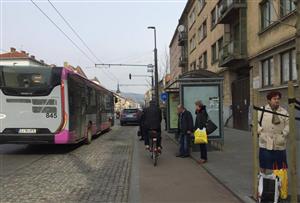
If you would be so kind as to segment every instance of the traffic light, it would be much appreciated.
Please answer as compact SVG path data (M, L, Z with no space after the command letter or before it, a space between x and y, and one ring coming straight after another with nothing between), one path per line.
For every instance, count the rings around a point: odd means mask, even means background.
M130 81L132 77L131 73L130 72L129 77Z

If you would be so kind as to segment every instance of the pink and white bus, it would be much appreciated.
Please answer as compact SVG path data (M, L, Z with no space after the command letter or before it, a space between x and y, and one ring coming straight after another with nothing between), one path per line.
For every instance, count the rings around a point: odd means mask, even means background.
M92 136L102 131L108 130L113 124L114 106L114 97L113 93L68 69L59 67L13 66L0 66L0 143L25 143L32 144L36 143L61 144L71 144L83 141L89 144L92 140Z

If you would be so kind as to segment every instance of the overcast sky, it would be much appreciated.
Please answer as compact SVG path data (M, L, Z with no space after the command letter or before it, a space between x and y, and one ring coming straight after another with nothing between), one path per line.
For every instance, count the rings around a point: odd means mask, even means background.
M168 46L186 2L185 0L179 1L141 1L119 1L83 0L79 1L57 0L50 0L53 4L73 27L99 59L105 63L123 63L146 64L153 63L153 51L154 43L153 30L148 30L146 26L156 26L157 32L157 44L158 48L159 64L163 63L165 59L165 52L168 51ZM100 63L85 47L59 16L47 0L39 1L35 0L36 4L94 61L88 59L38 10L30 0L17 1L11 0L1 0L1 45L1 52L8 51L10 47L14 47L18 50L24 50L49 64L63 65L63 61L67 61L74 66L81 66L89 78L96 76L105 87L115 90L117 85L117 79L122 84L146 84L145 78L134 78L130 81L127 74L148 74L146 68L113 67L109 69L104 69L94 68L94 62ZM120 91L127 92L143 93L150 87L127 87L123 86Z

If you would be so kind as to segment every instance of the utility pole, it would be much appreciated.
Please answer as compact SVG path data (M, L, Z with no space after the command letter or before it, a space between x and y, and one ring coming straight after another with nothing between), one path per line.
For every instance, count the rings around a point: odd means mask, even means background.
M157 58L157 54L156 37L156 28L153 26L149 26L148 29L153 29L154 31L154 56L155 70L154 74L155 76L155 101L157 105L158 107L159 105L159 95L158 78L158 69Z
M158 69L157 54L156 39L156 28L155 31L155 47L154 51L155 67L155 100L158 107L159 105L159 93L158 78Z

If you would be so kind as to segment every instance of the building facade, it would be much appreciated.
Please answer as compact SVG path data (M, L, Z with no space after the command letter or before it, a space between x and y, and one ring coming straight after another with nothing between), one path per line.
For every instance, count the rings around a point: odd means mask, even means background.
M11 47L10 50L10 52L0 54L0 65L13 66L50 66L47 64L42 60L37 60L34 55L30 55L25 51L17 51L15 48Z
M218 23L224 26L223 46L220 48L219 65L227 70L227 74L224 74L225 82L225 90L224 95L230 95L231 99L231 106L230 111L232 118L232 126L237 129L248 130L250 125L250 78L250 67L248 62L247 47L247 38L249 31L247 28L247 0L219 0L218 5ZM254 12L251 16L253 16Z
M296 64L296 27L296 7L293 0L258 0L254 1L238 0L189 0L180 18L178 27L177 29L179 33L175 33L171 42L170 47L171 65L178 57L178 48L174 47L174 39L178 37L178 46L181 46L181 57L187 54L187 67L179 63L179 66L187 68L187 72L196 71L200 69L204 69L216 73L224 78L223 87L224 87L223 98L223 118L227 126L245 130L249 130L250 119L252 90L257 89L259 93L259 101L260 105L266 102L266 94L272 90L279 90L283 96L283 103L287 104L287 81L294 81L298 98L300 93L298 87L299 75Z
M257 12L258 10L258 15L247 15L248 43L248 52L249 64L252 68L251 75L251 88L257 89L259 93L259 101L260 105L264 104L266 94L271 90L277 90L281 92L283 96L282 101L283 105L287 107L287 81L294 81L296 88L297 97L299 98L300 94L297 81L299 81L298 74L299 70L297 69L296 62L296 7L292 0L261 0L259 1L247 1L247 7L248 13Z
M238 74L235 69L231 69L225 66L229 64L223 64L223 48L225 44L226 37L228 38L229 34L226 25L219 23L221 15L222 2L217 0L212 0L208 1L202 0L189 0L186 5L182 14L179 20L179 23L170 45L171 75L177 77L181 75L202 70L213 72L224 78L223 107L224 112L223 115L225 121L228 126L234 127L234 120L240 121L240 118L234 118L232 109L233 107L232 83L236 80ZM248 113L244 122L244 128L248 128ZM177 66L181 67L181 72L177 71ZM175 42L178 37L177 47Z
M178 46L179 40L179 33L176 28L176 30L173 36L173 37L169 46L170 64L170 69L169 80L165 82L167 84L171 83L178 79L181 74L182 74L183 70L182 70L183 68L179 66L180 60L182 60L181 58L182 52L181 54L182 47L180 46ZM186 65L187 67L187 62Z

